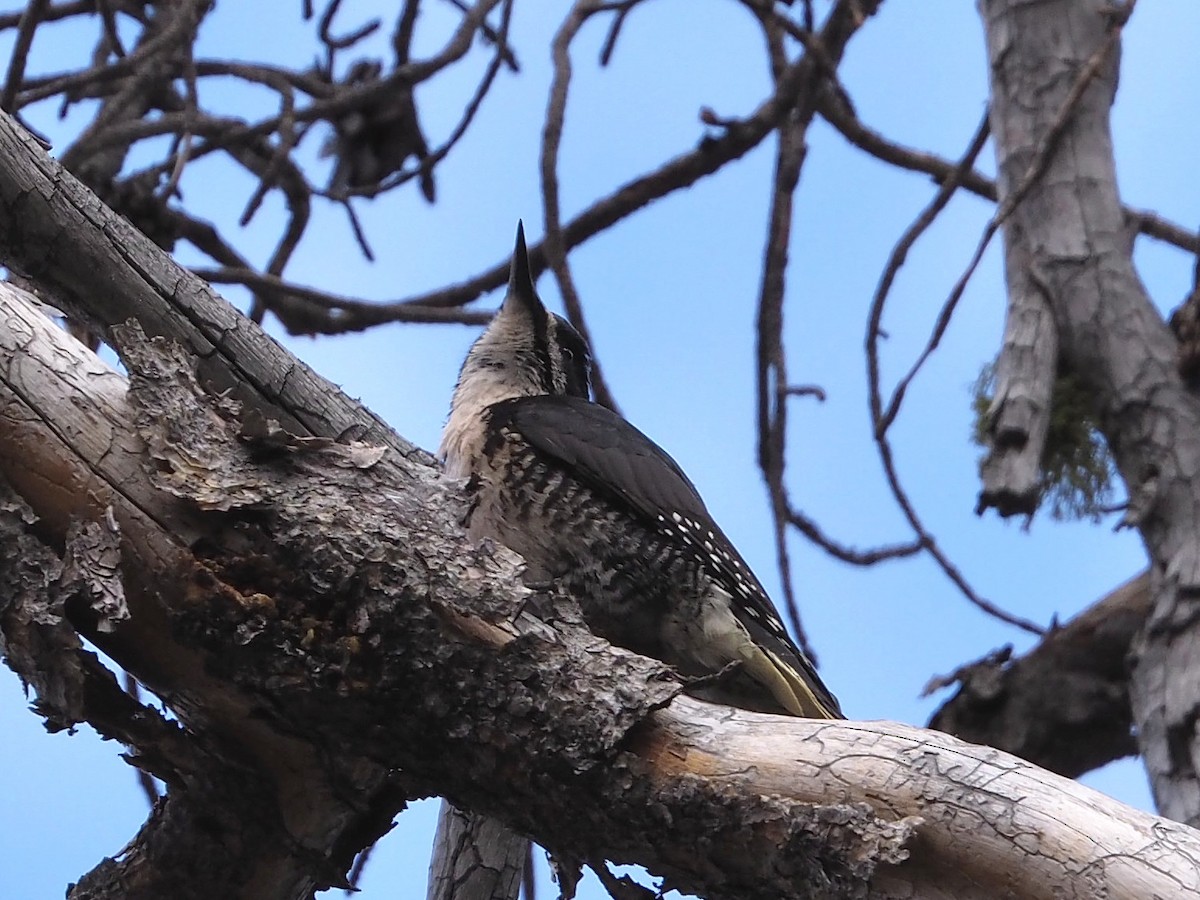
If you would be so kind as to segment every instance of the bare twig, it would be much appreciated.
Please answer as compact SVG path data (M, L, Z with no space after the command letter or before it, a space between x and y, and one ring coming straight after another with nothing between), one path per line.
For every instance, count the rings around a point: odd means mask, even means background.
M835 74L839 52L827 53L820 39L806 35L804 63L812 68L813 76L803 81L796 93L796 115L780 127L756 328L756 385L759 465L765 479L773 515L775 547L783 589L785 612L800 645L810 656L814 656L801 622L791 574L786 532L791 516L785 477L788 397L792 394L783 344L783 310L794 195L806 153L806 133L816 109L815 97ZM780 17L756 9L778 85L787 76L783 38L785 29Z
M568 265L560 217L557 170L558 153L562 134L568 90L571 76L570 43L588 17L596 12L595 5L591 0L578 0L551 42L554 72L543 134L540 164L546 237L543 246L544 256L558 283L567 316L593 352L592 386L596 401L612 409L617 409L615 400L605 380L583 312L582 305Z
M133 52L106 65L56 77L25 87L18 98L17 107L21 108L44 99L76 89L92 87L97 84L117 81L128 76L137 77L148 61L160 56L173 47L189 32L188 15L176 15L169 27L164 28L161 32L138 46Z
M230 148L229 155L248 170L262 179L267 177L273 165L277 173L271 178L282 191L286 199L289 215L287 226L266 268L267 274L280 275L300 240L311 216L311 189L296 163L289 157L273 154L264 140L250 147L236 146Z
M822 97L819 107L820 115L853 145L873 156L898 168L930 174L937 183L943 183L958 169L958 164L930 153L909 148L891 141L866 125L854 115L852 110L828 97ZM973 168L959 177L960 187L984 198L994 201L998 198L995 182Z
M17 95L22 82L25 68L35 32L45 14L48 0L30 0L20 17L16 39L9 61L3 90L0 94L0 110L7 112L14 112Z
M776 554L780 571L786 613L801 647L812 657L812 650L802 626L792 578L786 536L788 501L785 482L788 380L783 342L783 308L786 285L786 269L791 230L793 197L806 154L805 137L808 122L799 120L780 129L756 327L758 434L759 464L765 479L772 508Z
M304 302L303 310L293 307L289 312L296 314L303 313L307 321L323 320L320 326L311 328L308 333L343 333L364 330L374 325L391 322L482 325L490 321L492 313L413 305L377 304L299 285L270 274L265 274L248 267L225 267L221 268L192 268L193 273L213 284L240 284L271 295L270 308L282 307L283 298L288 297ZM285 322L292 320L286 309L281 317Z
M375 258L360 222L349 198L345 198L341 203L345 211L355 239L363 255L368 261L373 262Z
M495 45L504 63L515 73L520 71L520 65L515 55L507 43L505 36L500 34L487 23L485 18L480 24L480 33L486 41ZM461 0L447 0L452 5L465 13L471 9Z
M911 246L946 205L958 186L958 173L970 171L987 138L989 129L986 115L954 173L945 181L932 201L902 236L893 250L876 291L869 316L866 351L868 369L869 403L874 437L890 488L898 505L918 537L918 541L971 603L996 618L1036 634L1045 630L1036 624L1005 611L976 593L957 567L947 557L921 520L900 481L886 432L891 420L883 412L878 348L883 309L891 285ZM935 346L954 307L954 303L946 303L930 343ZM894 397L903 395L899 389Z
M44 22L58 21L75 16L92 14L95 10L95 0L74 0L74 2L63 2L46 8L40 18ZM0 31L19 28L26 13L27 9L20 12L6 13L0 13Z
M870 566L884 561L914 556L926 547L920 538L906 543L899 543L861 550L842 544L825 534L815 521L797 509L789 508L787 515L788 522L824 551L840 561L859 566Z
M847 106L833 102L832 97L826 95L819 98L819 113L850 143L874 157L902 169L929 174L939 184L945 181L955 169L956 163L931 153L906 147L890 140L861 122ZM1164 219L1154 212L1125 207L1126 217L1138 233L1172 245L1188 252L1200 254L1200 234ZM962 176L961 188L993 202L997 199L997 188L993 180L973 169Z
M434 167L447 156L465 134L474 119L493 83L503 61L503 50L506 45L514 0L504 0L499 31L495 36L497 50L479 82L459 121L442 145L425 155L414 168L398 172L385 178L376 186L359 188L352 191L353 195L370 198L389 191L414 178L427 177Z
M607 35L600 51L599 60L601 66L606 67L611 60L615 45L627 16L642 0L622 0L611 10L614 14Z
M331 95L330 86L312 75L270 67L210 60L196 60L197 77L230 75L263 83L285 96L289 87L315 98L299 109L282 102L280 114L250 125L201 111L196 115L166 111L152 120L138 119L118 121L91 137L90 149L95 151L166 133L191 133L195 139L187 158L194 161L210 153L255 146L254 152L238 151L260 179L260 191L274 180L278 143L264 158L260 150L269 144L253 142L295 127L298 143L301 126L343 114L396 90L428 78L465 53L470 43L470 25L478 26L501 0L486 0L470 8L464 24L435 58L405 65L380 82ZM795 95L795 87L808 76L804 61L781 74L779 90L747 119L741 120L718 136L706 139L701 147L624 186L562 228L565 251L662 195L689 185L757 145L787 113ZM40 84L47 97L58 91L93 90L104 84L114 84L145 65L155 54L171 49L158 34L127 57L101 69L51 79ZM472 280L418 299L417 305L461 305L504 281L500 266ZM160 173L169 178L180 163L177 154L163 164L131 174L128 179ZM464 130L478 106L478 99L471 102L460 126L432 161L441 157ZM297 206L290 226L291 238L281 244L273 262L286 259L298 230ZM304 191L320 194L298 181L298 191L285 191L292 206ZM393 178L393 185L423 172L427 164ZM535 247L534 267L544 267L544 261ZM24 90L20 101L34 100L37 94ZM391 311L390 317L402 316L404 311Z
M563 247L567 252L631 214L670 193L686 188L757 146L794 108L800 85L811 76L813 66L802 59L783 72L774 93L747 117L738 121L715 137L707 138L695 149L675 157L656 169L624 184L562 226ZM507 277L508 261L506 257L482 273L456 285L419 295L405 302L431 306L453 306L465 304L502 285ZM530 264L535 277L547 268L543 246L530 246ZM839 39L843 41L849 38L839 31Z
M398 88L417 84L432 77L459 60L469 51L472 38L481 20L503 0L480 0L439 53L428 59L401 66L384 78L347 91L315 100L311 105L297 110L294 116L297 122L326 121L368 102L383 98ZM114 80L130 73L144 58L162 51L164 33L129 56L97 72L90 71L63 76L21 96L21 105L56 95L69 88L89 85L95 79ZM279 128L282 117L272 116L250 125L242 124L223 138L241 140L272 135ZM193 159L224 149L224 143L217 145L210 142L195 148ZM124 135L96 142L98 147L123 142ZM161 127L156 130L146 132L146 136L171 132L172 127ZM206 68L198 63L197 71L202 74Z
M109 48L116 57L123 58L126 54L119 32L116 19L116 13L110 4L108 0L98 0L96 8L100 16L105 37Z
M373 19L344 36L338 37L332 34L332 23L341 4L341 0L330 0L329 4L319 21L319 36L322 42L332 50L348 49L377 30L382 24L380 18Z
M274 186L282 168L298 142L294 116L295 110L295 96L292 86L284 80L267 75L266 79L279 94L281 106L280 125L277 141L270 161L261 175L258 185L246 205L239 219L239 225L245 227L253 218L269 190Z
M184 112L185 120L194 121L199 114L199 104L197 88L197 78L194 55L195 30L184 43L183 52L183 60L185 92L185 105ZM175 194L189 158L193 137L191 127L185 127L174 149L176 163L160 194L164 204Z
M961 174L971 170L990 133L987 111L961 162L943 183L933 199L905 231L892 250L873 299L869 316L869 334L867 346L868 371L874 385L879 384L878 339L882 330L882 317L885 303L895 278L915 243L947 205L960 185ZM940 313L925 349L895 389L886 410L881 412L872 405L873 429L877 436L886 431L895 419L908 386L940 341L969 278L982 253L982 245L967 273L955 287Z
M392 45L395 58L395 64L398 66L406 64L410 59L412 39L415 33L415 26L419 10L419 0L405 0L392 36Z

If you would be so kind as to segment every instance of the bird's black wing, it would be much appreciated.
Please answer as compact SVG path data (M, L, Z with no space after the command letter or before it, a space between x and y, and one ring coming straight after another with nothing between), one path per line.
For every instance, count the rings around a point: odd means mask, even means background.
M837 701L822 684L811 663L790 638L764 588L712 518L694 485L670 456L642 432L606 407L572 396L544 395L505 400L490 407L491 425L496 429L512 429L536 450L559 460L587 484L619 499L645 519L649 526L684 535L692 541L703 564L735 595L742 608L738 616L756 641L777 653L800 672L830 716L841 716Z
M695 487L673 459L640 431L606 407L577 397L558 395L543 395L504 401L491 407L492 427L512 428L537 450L564 463L591 485L616 496L652 522L664 515L669 522L673 512L711 525L711 518Z

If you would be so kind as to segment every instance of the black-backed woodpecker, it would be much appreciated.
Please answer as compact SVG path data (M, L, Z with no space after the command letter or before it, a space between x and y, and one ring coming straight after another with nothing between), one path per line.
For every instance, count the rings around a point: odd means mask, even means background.
M466 355L439 450L450 475L466 479L472 498L467 529L474 539L491 538L524 556L533 580L558 580L579 603L590 629L613 643L666 662L697 682L696 695L738 707L818 718L841 718L840 706L787 633L765 590L710 515L693 484L669 455L619 415L590 400L590 356L583 339L565 319L546 311L535 291L522 229L519 225L507 294L498 314Z

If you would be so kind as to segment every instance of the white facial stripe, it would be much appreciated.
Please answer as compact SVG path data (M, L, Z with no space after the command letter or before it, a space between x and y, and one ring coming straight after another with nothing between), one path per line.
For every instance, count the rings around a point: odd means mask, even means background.
M567 373L563 370L561 353L550 353L550 370L552 386L552 393L561 394L566 392ZM559 347L558 323L554 316L547 314L547 331L548 343L550 347Z

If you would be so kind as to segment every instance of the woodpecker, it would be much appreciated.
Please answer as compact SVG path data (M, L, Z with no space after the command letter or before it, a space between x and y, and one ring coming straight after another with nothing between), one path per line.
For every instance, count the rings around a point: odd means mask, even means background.
M532 581L558 581L580 604L587 626L610 642L673 665L701 697L737 707L816 718L841 718L838 702L821 681L807 657L790 638L764 588L712 518L693 484L670 456L621 416L590 400L590 355L583 339L566 320L546 310L535 291L522 228L519 224L507 292L500 310L470 350L461 368L439 452L450 475L466 479L471 499L467 528L474 541L489 537L524 556Z

